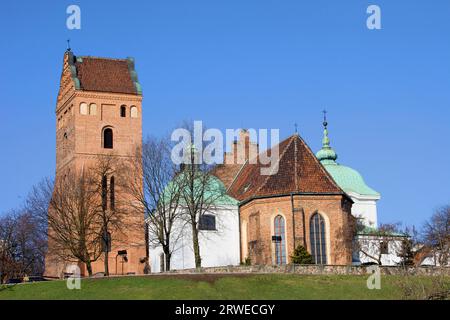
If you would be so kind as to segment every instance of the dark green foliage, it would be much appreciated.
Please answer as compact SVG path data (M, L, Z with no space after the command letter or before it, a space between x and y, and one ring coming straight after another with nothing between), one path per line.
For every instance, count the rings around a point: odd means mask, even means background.
M294 251L293 255L291 256L292 262L292 263L297 264L312 264L314 263L313 258L303 246L299 245Z
M399 256L401 257L401 260L400 265L405 266L413 266L414 264L414 254L412 250L413 248L413 243L410 238L406 238L402 240Z
M251 261L250 257L246 257L244 262L241 262L241 265L244 266L251 266Z

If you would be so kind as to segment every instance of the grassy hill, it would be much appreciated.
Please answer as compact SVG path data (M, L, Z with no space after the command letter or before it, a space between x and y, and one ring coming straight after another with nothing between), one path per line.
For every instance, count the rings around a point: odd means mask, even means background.
M84 279L81 283L81 290L68 290L65 281L56 281L22 284L0 288L0 299L203 299L346 299L402 299L402 291L399 285L400 278L395 276L382 276L381 285L381 290L369 290L366 285L367 276L333 276L277 274L194 274L192 275L157 275L137 277L119 277L96 279ZM420 278L426 282L426 278Z

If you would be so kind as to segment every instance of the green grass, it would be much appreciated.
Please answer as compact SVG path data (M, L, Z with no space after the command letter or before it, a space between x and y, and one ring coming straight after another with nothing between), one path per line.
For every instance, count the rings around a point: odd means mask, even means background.
M381 290L369 290L366 285L367 277L346 275L340 276L269 274L245 275L215 275L161 275L141 277L121 277L105 279L84 279L81 283L81 290L68 290L65 281L54 281L24 284L0 288L0 299L161 299L304 299L402 299L402 291L398 285L399 277L393 276L381 276Z

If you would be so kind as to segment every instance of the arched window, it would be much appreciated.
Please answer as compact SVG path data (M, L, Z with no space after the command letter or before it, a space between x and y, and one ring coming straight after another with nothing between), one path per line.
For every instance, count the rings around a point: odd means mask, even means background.
M200 216L199 221L199 230L216 230L216 218L214 215L208 214L204 214Z
M122 117L126 117L126 106L124 105L123 104L120 108L120 116Z
M285 231L285 220L282 215L277 215L274 220L274 230L275 236L274 234L273 240L275 244L275 258L276 264L286 264L286 254Z
M138 116L138 110L136 106L131 106L130 110L130 114L131 118L137 118Z
M89 114L92 115L96 115L97 113L97 105L95 103L91 103L89 107Z
M80 114L85 115L89 114L88 113L88 107L87 103L82 102L80 105Z
M110 206L111 210L115 210L115 179L116 178L112 177L110 179Z
M319 213L315 213L311 218L310 223L310 231L311 253L316 264L320 264L323 265L327 264L326 239L326 234L325 221L323 217Z
M113 147L113 132L111 128L105 128L103 132L103 147L107 149L112 149Z
M107 178L108 177L104 176L102 178L102 207L103 211L107 210Z

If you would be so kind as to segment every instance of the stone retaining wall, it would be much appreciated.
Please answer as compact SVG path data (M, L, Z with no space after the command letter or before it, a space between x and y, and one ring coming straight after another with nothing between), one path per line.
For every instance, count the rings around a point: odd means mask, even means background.
M196 269L174 270L166 273L188 274L197 273L286 273L310 275L366 275L369 273L368 266L353 266L331 265L263 265L241 266L234 266L212 267ZM411 275L434 275L443 273L446 275L450 276L450 268L424 267L410 267L406 270L402 267L380 266L380 273L383 275L404 275L406 271Z

